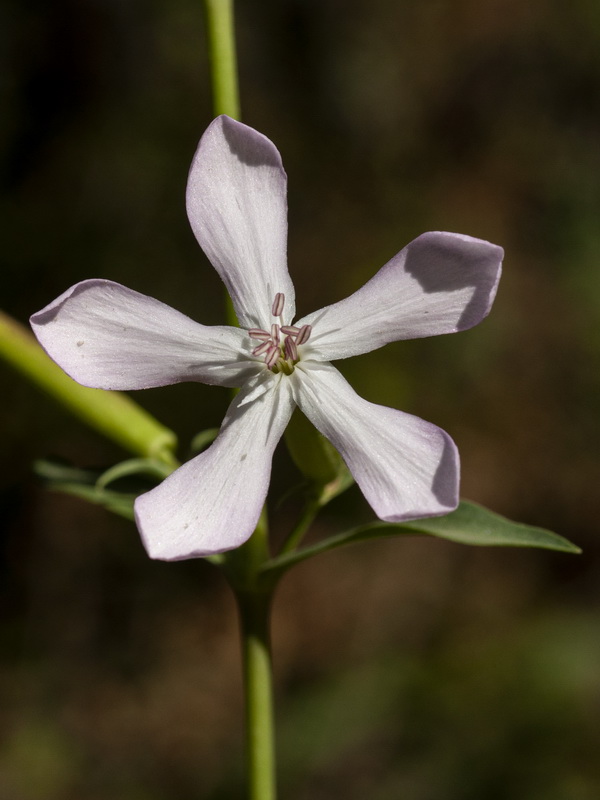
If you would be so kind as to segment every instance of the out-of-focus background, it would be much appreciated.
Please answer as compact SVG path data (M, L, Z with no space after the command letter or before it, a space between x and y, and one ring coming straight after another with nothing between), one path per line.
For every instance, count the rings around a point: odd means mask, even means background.
M290 800L397 800L596 800L600 795L600 548L598 544L600 407L600 6L596 1L430 0L247 0L237 9L243 119L277 142L289 175L290 263L301 314L352 293L410 239L427 230L452 230L492 240L506 248L505 272L491 317L468 333L394 345L338 365L365 398L421 415L447 429L461 447L463 494L515 519L552 528L585 548L582 557L534 551L472 549L436 540L398 539L332 553L292 571L279 590L274 623L282 795ZM235 609L219 574L201 561L166 564L149 562L132 525L78 499L48 493L32 476L32 460L54 454L81 466L106 466L128 456L89 430L1 364L0 797L4 800L192 800L242 797L241 705ZM157 2L94 0L5 0L2 8L1 239L2 308L23 321L73 283L88 277L107 277L161 299L207 324L222 322L222 288L188 229L183 198L189 161L212 112L200 0ZM140 393L135 398L180 435L183 449L198 430L220 424L228 398L226 390L186 384ZM315 538L371 516L355 488L332 505L312 534ZM276 456L276 499L298 478L284 450ZM296 508L292 499L274 509L274 534L283 534Z

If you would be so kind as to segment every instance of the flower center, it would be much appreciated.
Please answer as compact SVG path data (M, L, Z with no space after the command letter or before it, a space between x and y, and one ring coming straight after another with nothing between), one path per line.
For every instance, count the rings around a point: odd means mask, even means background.
M295 365L299 360L298 346L305 344L309 340L312 330L311 325L305 325L300 327L284 324L282 316L285 302L285 297L283 293L277 293L272 304L271 313L274 318L280 320L271 325L270 331L256 328L248 330L248 334L252 339L259 340L260 344L252 350L252 355L262 358L269 369L274 373L282 372L287 375L291 375Z

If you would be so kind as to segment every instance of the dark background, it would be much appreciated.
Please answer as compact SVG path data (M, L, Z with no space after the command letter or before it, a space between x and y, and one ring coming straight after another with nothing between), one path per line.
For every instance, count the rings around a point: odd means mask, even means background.
M406 243L425 230L452 230L488 239L506 248L505 272L492 314L483 324L461 335L400 343L338 365L363 397L421 415L450 431L462 451L462 495L524 522L552 528L585 548L582 557L534 551L472 549L436 540L406 539L364 545L309 561L286 578L279 593L274 625L282 795L290 800L397 800L596 800L600 795L600 624L598 415L600 396L600 4L595 0L484 0L263 0L239 2L238 31L243 119L273 139L281 151L290 181L290 262L300 315L350 294ZM56 454L83 466L109 465L128 455L80 424L2 363L0 370L2 546L0 604L0 797L12 800L191 800L241 797L241 701L235 609L220 575L204 562L154 563L147 559L132 525L75 499L47 492L32 475L32 459ZM2 307L22 321L79 279L104 276L156 297L207 323L222 323L222 287L195 243L184 214L184 189L191 155L212 114L202 12L200 0L3 0L0 24L2 115L0 123ZM198 430L220 424L228 398L226 390L186 384L139 393L135 398L179 434L183 447ZM370 512L355 488L327 511L312 536L339 531ZM285 451L276 456L276 498L298 480ZM296 508L290 500L273 514L274 536L285 531Z

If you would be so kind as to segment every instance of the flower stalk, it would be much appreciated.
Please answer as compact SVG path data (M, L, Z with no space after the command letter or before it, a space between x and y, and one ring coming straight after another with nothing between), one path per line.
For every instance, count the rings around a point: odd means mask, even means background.
M276 800L276 771L272 665L270 635L270 618L273 594L278 578L263 578L263 569L270 559L267 516L264 508L257 527L248 541L240 547L224 554L222 565L237 601L240 624L243 686L245 702L245 741L247 796L248 800Z
M214 116L225 114L239 121L241 115L240 108L238 75L235 36L234 11L234 0L204 0L212 91ZM225 305L227 323L233 326L237 325L237 317L230 297L226 292Z
M215 115L225 114L238 120L240 116L240 109L234 22L234 7L233 0L205 0L205 10L213 95L213 104Z
M271 651L270 644L270 615L272 591L254 591L236 593L240 618L245 704L246 757L247 769L247 796L249 800L276 800L274 724Z
M260 589L256 584L260 568L269 559L267 514L265 506L255 532L246 543L236 551L225 554L223 565L233 587L239 611L244 695L247 778L247 797L251 800L276 800L276 779L270 619L273 587ZM240 109L235 36L233 0L205 0L205 8L215 117L224 114L234 119L240 119ZM226 315L229 325L237 325L237 318L230 297L226 295Z

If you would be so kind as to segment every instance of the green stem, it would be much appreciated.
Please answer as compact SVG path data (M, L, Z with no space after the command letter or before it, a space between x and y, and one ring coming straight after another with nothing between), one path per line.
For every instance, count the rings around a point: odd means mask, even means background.
M269 579L262 581L261 570L269 560L267 511L264 509L254 534L243 546L223 554L222 566L236 597L240 619L244 692L246 705L245 724L248 796L249 800L275 800L276 795L271 653L270 648L269 626L271 602L276 582Z
M240 119L240 110L235 41L234 16L233 0L205 0L205 4L213 94L213 104L215 115L226 114L235 119Z
M321 505L319 496L309 498L303 511L296 525L281 547L279 556L292 552L297 548L308 529L312 523Z
M215 117L224 114L239 120L240 116L240 108L234 21L234 7L233 0L204 0L209 52L209 58L213 96L213 109ZM225 301L227 324L236 327L238 323L231 299L227 294Z
M246 701L246 736L248 795L249 800L275 800L276 794L271 654L269 636L269 625L272 588L259 587L257 578L261 567L269 559L267 513L263 512L257 528L250 540L236 551L226 554L222 563L236 594L240 616L244 689ZM205 0L207 27L215 116L226 114L235 119L240 119L240 111L235 42L233 0ZM237 325L237 319L231 301L227 296L226 305L227 320L230 325Z
M156 420L127 396L117 392L92 389L81 386L70 378L47 356L27 328L0 311L0 356L89 425L134 454L158 459L171 466L178 466L173 454L176 444L176 435Z
M237 594L237 598L240 617L244 688L246 701L246 745L248 800L276 800L274 725L272 675L269 624L272 592L242 592Z

